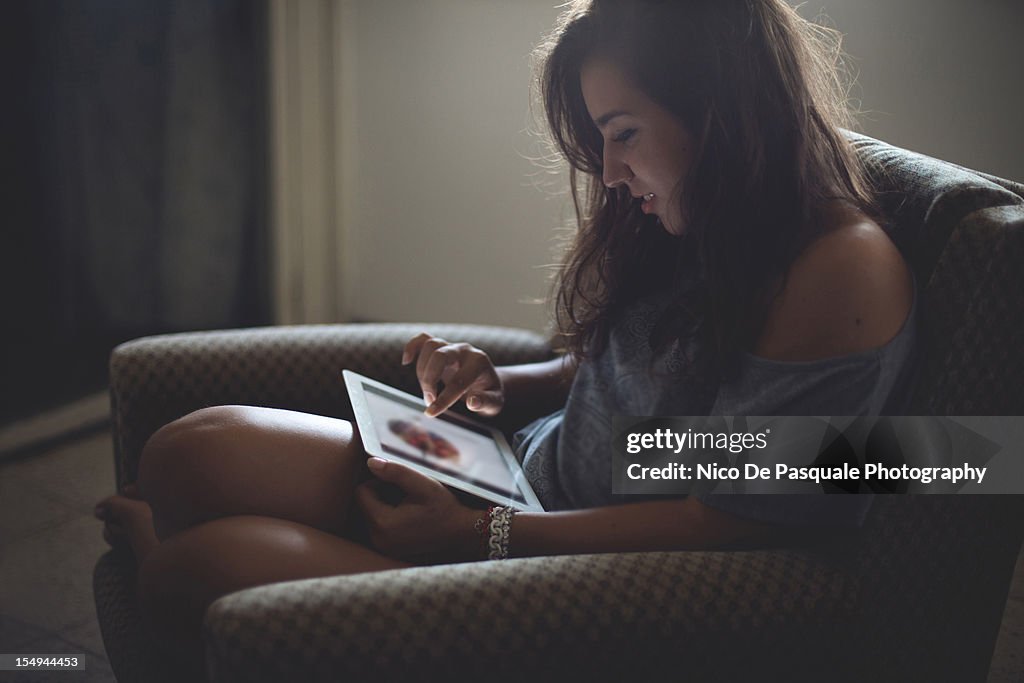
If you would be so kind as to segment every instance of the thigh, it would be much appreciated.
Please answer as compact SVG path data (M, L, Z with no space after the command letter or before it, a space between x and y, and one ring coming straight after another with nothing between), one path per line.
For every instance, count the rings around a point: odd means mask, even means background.
M161 636L173 641L184 642L199 636L205 609L219 597L241 589L284 581L403 568L411 565L387 557L351 541L291 521L257 516L234 516L203 523L185 530L157 546L144 560L139 570L139 597L146 619Z
M157 536L162 540L202 522L235 515L261 515L293 521L334 534L347 533L354 488L368 473L365 466L366 457L348 421L291 411L244 406L221 406L197 411L160 429L146 444L139 465L139 488L142 496L152 507Z

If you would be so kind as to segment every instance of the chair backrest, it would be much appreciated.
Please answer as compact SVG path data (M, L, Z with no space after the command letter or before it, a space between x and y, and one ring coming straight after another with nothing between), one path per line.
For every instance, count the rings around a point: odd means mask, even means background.
M856 149L866 163L891 234L913 267L922 296L924 355L911 413L939 415L1024 415L1024 273L1024 185L983 174L858 135L850 135Z
M923 360L910 415L1024 415L1024 187L853 134L854 147L866 162L892 237L912 265L922 301ZM885 671L894 680L985 680L1010 582L1024 532L1024 496L992 495L876 496L857 560L860 594L870 628L858 635L863 652L874 653L884 661L861 662L867 671Z

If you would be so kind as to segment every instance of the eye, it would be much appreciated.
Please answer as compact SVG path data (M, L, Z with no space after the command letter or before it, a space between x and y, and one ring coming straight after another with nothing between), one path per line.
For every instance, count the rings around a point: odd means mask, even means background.
M627 141L635 135L636 129L629 128L631 129L626 129L616 134L612 139L612 141L618 143L622 143Z

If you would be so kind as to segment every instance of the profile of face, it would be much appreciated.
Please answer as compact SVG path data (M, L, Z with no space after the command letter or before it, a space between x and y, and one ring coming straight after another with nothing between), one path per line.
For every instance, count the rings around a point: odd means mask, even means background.
M610 188L625 185L646 214L656 215L668 233L679 236L685 233L684 210L673 201L673 194L690 169L693 152L693 138L682 122L672 113L646 95L614 61L603 57L592 57L583 63L580 73L580 86L588 112L603 137L603 183Z

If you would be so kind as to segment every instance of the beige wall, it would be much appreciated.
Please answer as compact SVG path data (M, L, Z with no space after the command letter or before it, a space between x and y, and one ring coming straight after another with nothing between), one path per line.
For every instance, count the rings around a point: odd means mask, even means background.
M548 280L539 266L550 262L553 230L569 213L565 198L550 198L532 185L538 169L524 157L536 150L525 130L528 120L529 51L558 14L552 0L346 0L343 99L342 174L346 260L343 277L345 309L350 317L378 320L464 321L543 328L546 309L522 301L546 294ZM920 151L999 174L1024 179L1024 157L1018 120L1024 104L1020 83L1018 42L1024 5L1016 0L990 0L968 3L955 0L826 0L803 6L804 15L824 9L847 36L846 46L860 70L860 96L871 115L864 125L865 132Z
M558 14L550 0L485 1L479 0L378 0L353 3L351 14L355 83L350 97L355 103L344 140L348 244L354 256L346 273L348 314L366 319L474 322L544 328L546 308L524 302L547 294L546 274L539 267L552 261L552 228L561 221L565 197L550 197L536 187L538 168L526 158L537 152L537 142L526 132L529 124L530 51Z
M1024 62L1021 38L1024 27L1024 2L1013 0L820 0L802 5L804 16L823 10L846 36L845 46L859 72L858 95L869 114L864 119L864 132L899 145L998 175L1024 181L1024 90L1021 66Z

